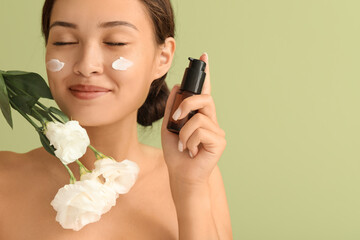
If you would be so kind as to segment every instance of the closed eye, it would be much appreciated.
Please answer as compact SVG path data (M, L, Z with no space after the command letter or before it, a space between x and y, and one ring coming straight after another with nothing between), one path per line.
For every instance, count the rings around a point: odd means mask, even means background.
M79 43L77 42L54 42L53 45L58 46L71 45ZM123 46L127 45L126 43L118 42L103 42L106 44L110 46Z
M103 42L106 44L110 46L123 46L128 45L126 43L118 42Z
M54 42L53 45L57 46L70 45L77 44L77 42Z

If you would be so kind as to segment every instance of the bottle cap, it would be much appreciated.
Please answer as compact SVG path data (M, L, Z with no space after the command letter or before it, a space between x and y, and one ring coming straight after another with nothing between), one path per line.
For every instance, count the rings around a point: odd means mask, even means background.
M206 64L205 62L200 60L189 57L190 62L188 68L186 68L180 89L184 91L188 91L193 93L195 94L199 94L201 93L206 74L205 72Z

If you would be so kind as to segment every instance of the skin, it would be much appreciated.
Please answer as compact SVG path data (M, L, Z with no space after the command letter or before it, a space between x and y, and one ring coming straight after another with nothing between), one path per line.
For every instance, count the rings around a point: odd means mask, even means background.
M136 119L137 111L145 100L152 81L164 75L170 68L175 49L175 39L169 38L161 45L156 44L151 21L145 8L140 2L131 0L58 0L55 4L51 18L51 24L59 20L75 24L76 28L57 26L51 27L45 61L55 58L65 63L65 67L59 72L47 72L51 91L58 105L67 115L76 120L86 129L93 146L100 151L118 160L129 159L136 162L140 168L138 180L129 193L119 197L116 205L97 222L88 225L79 231L65 230L55 221L56 213L49 204L59 188L69 183L69 175L58 159L48 154L42 147L24 154L9 152L0 152L0 222L0 239L154 239L232 239L230 219L222 178L217 164L226 146L225 133L218 125L215 107L211 94L209 63L206 69L207 75L201 95L190 97L183 101L179 107L181 111L180 118L184 117L192 110L198 110L197 114L187 122L178 135L168 132L166 127L175 94L179 87L174 85L168 100L161 132L163 149L158 149L141 144L138 140ZM69 89L74 84L94 85L109 89L108 93L96 99L82 100L74 97ZM126 71L116 71L110 67L112 62L122 56L134 62L133 66ZM89 149L80 160L88 169L94 169L95 156ZM125 21L132 24L136 29L125 25L112 27L99 27L99 23L110 21ZM68 164L78 180L80 178L77 163ZM121 46L113 46L108 42L126 42ZM61 46L53 44L57 42L75 43ZM199 58L208 63L208 56L204 54Z

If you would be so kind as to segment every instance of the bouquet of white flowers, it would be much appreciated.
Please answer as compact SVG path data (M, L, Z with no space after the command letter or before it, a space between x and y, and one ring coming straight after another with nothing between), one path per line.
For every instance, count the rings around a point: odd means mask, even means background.
M19 112L35 129L38 133L42 144L46 151L60 159L70 176L70 183L59 189L51 204L57 212L56 220L61 224L63 228L72 229L78 231L87 224L98 221L102 215L108 211L116 204L116 200L119 194L124 194L128 192L134 184L138 176L139 168L136 163L128 160L118 162L98 151L94 147L90 145L90 141L85 129L81 127L77 121L69 121L68 117L58 109L53 107L47 107L38 101L41 98L53 99L50 90L45 81L39 74L29 72L15 71L0 71L0 108L8 124L13 128L11 111L11 107ZM86 168L78 159L82 157L88 147L93 151L97 159L95 163L95 169L91 171ZM79 169L81 177L78 182L67 164L75 162L79 165Z

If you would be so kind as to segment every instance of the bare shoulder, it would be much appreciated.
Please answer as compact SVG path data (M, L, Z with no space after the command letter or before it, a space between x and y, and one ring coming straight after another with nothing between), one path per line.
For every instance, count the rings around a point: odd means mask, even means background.
M26 153L19 153L8 151L0 151L0 184L8 177L17 177L25 171L31 171L38 168L42 165L42 161L44 158L44 151L41 147L33 150Z
M34 169L36 169L39 163L33 154L38 150L34 150L27 153L18 153L7 151L1 151L0 154L0 193L2 198L5 191L9 194L10 189L14 189L20 180L21 181L24 177L24 175L28 177L32 173ZM34 164L28 164L32 162Z
M26 193L29 188L33 190L32 183L38 183L42 182L49 183L49 178L48 180L50 165L45 163L52 157L42 148L38 148L33 150L26 153L18 153L7 151L0 151L0 197L1 201L12 201L20 197L19 193ZM4 204L0 204L0 210L5 210L1 209L1 205L5 206Z
M0 239L39 239L38 234L43 231L43 233L48 231L54 226L58 226L50 223L55 222L55 213L49 204L55 195L59 188L63 186L66 179L61 174L61 164L51 155L42 148L38 148L26 153L0 152L0 225L2 230L0 232ZM45 231L37 226L47 226ZM64 175L66 178L66 171L64 171ZM22 230L18 231L20 225Z
M2 177L5 172L6 172L7 168L11 167L12 164L14 166L15 161L16 162L18 162L18 160L21 154L9 151L0 151L0 177Z
M2 168L6 167L10 167L10 163L11 164L13 165L16 160L17 163L23 154L9 151L0 151L0 162L1 166L0 171L1 171L5 170Z
M9 205L8 203L12 201L17 195L17 192L19 188L19 182L21 182L26 168L27 159L28 153L18 153L7 151L1 151L0 154L0 198L2 203L4 203L0 205L0 212L3 213Z
M12 179L16 179L21 172L21 170L25 167L24 165L27 154L7 151L1 151L0 154L0 191L10 183Z

